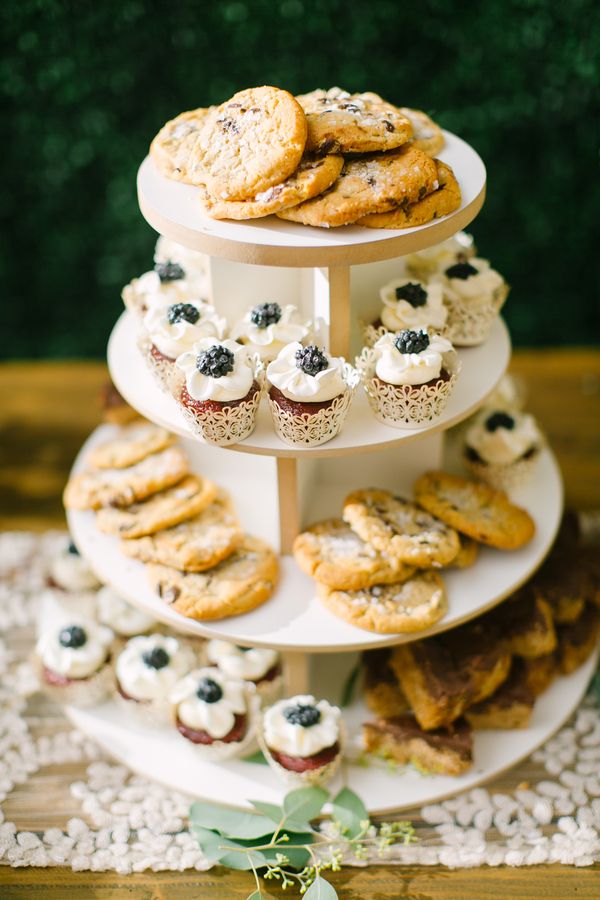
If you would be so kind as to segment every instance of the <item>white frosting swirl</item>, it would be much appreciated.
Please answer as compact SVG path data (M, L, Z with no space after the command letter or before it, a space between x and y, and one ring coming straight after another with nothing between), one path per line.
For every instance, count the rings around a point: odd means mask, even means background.
M444 272L434 277L442 284L445 293L452 299L456 299L474 305L482 306L494 300L495 294L504 286L504 280L500 274L491 268L487 260L474 257L468 260L468 264L477 270L477 274L471 275L465 279L448 277Z
M179 264L186 272L192 274L195 280L199 280L200 276L204 276L206 289L201 292L201 296L209 296L209 288L208 277L210 269L210 257L206 254L192 250L164 236L160 236L156 243L154 257L155 263L165 263L169 261Z
M252 309L248 310L244 318L232 327L230 336L246 346L251 353L258 353L264 361L269 361L274 359L283 347L292 341L305 342L312 340L313 326L312 322L300 323L297 307L291 305L287 305L282 308L281 319L276 323L271 324L264 328L260 328L251 321Z
M134 278L123 290L122 295L124 301L129 308L133 307L137 310L145 311L153 307L194 300L201 301L208 295L206 275L187 271L184 278L162 282L157 272L153 270L145 273L138 278Z
M265 711L263 721L264 740L269 749L295 757L308 757L334 745L339 739L340 710L324 700L316 701L312 695L299 695L279 701ZM320 718L317 723L308 727L290 723L284 716L285 709L297 705L316 706L320 713Z
M345 391L347 387L343 378L343 370L344 360L340 357L333 357L325 353L329 366L315 375L308 374L298 367L295 355L297 351L303 349L299 342L293 342L283 348L267 368L267 377L270 383L278 389L288 399L303 402L323 402L332 399Z
M388 330L396 332L405 329L431 328L441 330L445 325L448 313L443 303L443 290L441 284L432 283L428 285L409 278L399 278L383 286L379 292L384 305L381 314L381 321ZM426 302L420 306L412 306L406 299L396 299L396 290L410 283L417 283L427 294Z
M201 300L185 301L199 311L199 319L194 323L189 322L183 318L173 323L169 321L168 315L171 304L152 306L144 316L143 324L151 342L162 354L174 360L183 353L190 350L195 342L205 337L223 339L226 329L226 320L218 315L213 306Z
M243 681L229 679L215 667L204 667L193 671L175 685L169 699L176 709L177 718L186 726L197 731L204 731L217 740L226 736L235 725L235 715L243 715L247 713L246 693L247 687ZM221 698L215 702L210 703L203 700L197 694L199 683L204 678L209 678L220 687L222 694Z
M421 385L439 377L443 366L443 355L453 350L452 344L448 340L437 335L431 335L428 347L419 353L401 353L396 346L397 334L387 333L378 340L373 348L376 360L375 373L381 380L394 385Z
M272 669L277 665L279 658L277 651L265 648L250 648L245 650L229 642L218 640L210 640L207 646L207 657L210 662L216 665L227 677L249 681L258 682Z
M461 258L471 258L476 253L472 236L464 232L460 232L444 241L406 257L406 269L419 277L427 278L429 276L441 271L455 263Z
M510 414L515 423L512 429L499 426L493 431L489 431L485 425L490 416L494 414L494 410L487 408L477 414L472 425L467 431L465 439L467 446L473 449L484 462L493 465L509 465L524 456L527 452L540 445L542 438L534 418L528 414L511 411Z
M185 374L187 391L192 398L198 401L212 400L224 403L228 401L239 400L246 396L250 390L254 377L254 370L252 361L246 347L231 339L219 340L208 338L203 338L195 343L190 351L183 354L177 358L176 364ZM196 365L198 355L214 346L223 347L231 351L234 355L232 371L223 376L218 378L200 373Z
M110 627L118 634L124 637L131 637L145 632L156 626L157 622L144 612L129 604L119 595L108 586L104 586L99 590L96 598L97 602L97 615L100 622Z
M100 583L88 565L85 559L77 553L72 553L66 549L52 560L50 568L50 575L53 581L63 589L73 591L84 591L96 589Z
M165 700L177 681L191 669L195 661L193 651L173 637L155 633L147 636L138 636L130 639L116 660L116 675L120 686L125 693L134 699L140 701ZM169 663L161 668L154 668L146 664L143 658L143 654L157 648L164 650L169 656Z
M44 633L37 642L36 651L44 666L53 672L71 679L81 679L89 677L100 669L107 660L110 646L114 637L113 632L108 628L95 622L91 619L81 617L76 620L64 619L60 625ZM63 647L59 641L60 633L69 626L77 626L85 630L86 642L80 647Z

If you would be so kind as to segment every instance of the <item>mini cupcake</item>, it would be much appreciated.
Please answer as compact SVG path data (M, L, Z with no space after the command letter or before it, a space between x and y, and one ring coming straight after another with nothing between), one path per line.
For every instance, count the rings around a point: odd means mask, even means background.
M159 624L144 612L131 605L108 586L104 586L98 592L96 597L97 603L97 618L103 624L111 628L119 637L127 638L146 633Z
M270 385L269 394L269 403L276 432L283 441L293 446L317 446L330 440L339 433L348 412L358 374L340 357L334 357L312 345L304 347L297 341L285 346L267 368L267 378Z
M138 344L147 364L164 390L169 389L177 357L191 350L194 344L203 338L223 339L226 331L226 320L218 315L214 307L199 299L165 305L152 306L144 316L143 327Z
M248 437L255 428L257 411L261 399L264 376L260 362L257 357L252 358L245 347L230 339L222 341L210 338L202 338L193 345L192 349L177 358L176 366L179 371L172 384L173 393L192 429L211 444L226 445L239 442Z
M322 784L330 780L340 765L345 737L340 710L324 700L317 701L311 695L301 695L276 702L263 713L258 737L261 748L269 764L287 783L297 785Z
M145 636L132 637L117 658L115 669L117 691L122 705L147 724L159 725L169 721L169 695L177 681L187 674L194 667L196 660L195 655L189 646L181 643L177 638L156 633Z
M380 294L383 304L379 319L371 325L366 326L364 336L366 346L373 346L379 338L389 331L394 333L407 329L427 328L429 332L443 332L448 314L444 305L442 285L435 283L428 284L407 278L399 278L381 287Z
M458 346L472 346L480 344L488 338L492 325L507 297L509 288L500 274L491 268L487 260L474 257L452 264L433 278L443 286L444 302L448 310L446 333L451 342Z
M115 637L110 629L89 619L81 617L76 620L64 620L62 624L42 634L36 646L33 660L43 692L58 702L79 707L92 706L102 702L110 693L113 683L113 676L110 662L111 646Z
M85 559L81 557L78 550L73 541L67 541L63 550L51 561L48 579L48 586L60 590L70 592L77 592L94 591L99 587L100 583L88 565Z
M186 273L200 289L199 296L206 297L211 296L210 285L210 257L206 254L190 249L164 236L160 236L155 244L154 260L155 264L175 263L182 267Z
M464 232L460 232L445 241L415 253L408 255L405 259L405 265L407 273L412 276L425 281L457 262L464 262L476 255L476 250L472 236Z
M267 302L255 306L248 311L242 320L238 322L232 327L230 337L245 345L250 353L257 353L264 362L271 362L288 343L296 341L305 344L315 339L315 329L320 330L311 320L302 324L297 308L292 305L281 306L275 302Z
M528 414L516 411L496 410L485 408L476 415L465 435L464 461L467 468L474 477L486 482L496 489L510 491L523 485L531 475L539 457L543 439L534 418Z
M416 428L433 421L441 414L454 387L460 368L460 361L450 342L438 335L429 335L426 330L415 331L405 330L397 334L388 333L382 336L372 348L365 348L357 361L369 402L377 419L387 425L399 428Z
M253 752L256 748L256 721L260 704L251 685L241 680L230 679L216 667L204 667L191 672L173 687L170 696L172 718L177 729L182 736L196 746L199 753L205 758L224 759Z
M122 297L124 304L139 320L153 307L189 302L193 300L206 302L207 293L207 280L204 273L184 268L183 264L167 259L155 263L154 269L133 280L123 288Z
M209 663L216 665L226 677L251 682L254 686L263 704L268 705L278 699L281 694L283 682L281 664L277 651L265 648L244 648L223 640L209 640L206 649L206 653Z

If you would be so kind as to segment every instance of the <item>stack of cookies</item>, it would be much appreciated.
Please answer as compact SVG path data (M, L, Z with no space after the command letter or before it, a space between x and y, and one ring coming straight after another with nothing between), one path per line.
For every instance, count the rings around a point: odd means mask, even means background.
M472 765L472 729L520 729L529 725L536 699L559 674L569 674L581 665L593 651L600 635L600 589L588 563L590 551L580 545L564 527L547 562L533 580L494 610L475 621L441 635L386 650L369 651L364 655L366 703L378 718L363 725L366 750L401 763L411 763L425 771L459 775Z
M447 610L446 590L438 570L448 566L465 568L475 562L479 543L506 550L518 549L532 538L536 527L528 513L510 502L505 494L473 481L439 472L430 472L422 476L415 485L415 503L380 489L363 489L352 492L344 502L342 519L331 519L316 523L296 538L293 551L300 568L317 580L319 598L332 613L358 627L381 634L412 633L430 627L443 617Z
M265 602L273 593L278 573L277 556L266 543L242 531L231 500L226 492L205 478L190 473L188 460L182 449L175 445L175 437L163 428L142 421L120 430L118 437L95 447L87 456L88 469L71 477L65 489L64 502L67 509L96 510L99 530L121 538L123 552L146 563L149 582L163 600L183 615L197 619L218 619L246 612Z
M423 112L390 104L374 93L350 93L336 87L295 97L280 88L266 86L242 90L219 106L188 111L165 124L151 144L150 154L163 176L199 186L204 211L213 218L244 220L277 214L280 218L318 227L334 227L355 223L368 227L399 229L421 225L454 211L461 203L461 190L450 167L434 157L445 145L442 130Z

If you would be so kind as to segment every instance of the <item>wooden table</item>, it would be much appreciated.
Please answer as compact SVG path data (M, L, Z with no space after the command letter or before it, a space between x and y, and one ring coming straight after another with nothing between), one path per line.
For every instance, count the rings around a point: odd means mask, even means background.
M44 530L50 527L65 527L60 497L72 461L86 436L101 419L96 397L107 376L103 364L90 362L29 362L0 365L0 529ZM563 350L516 351L510 370L526 383L529 410L539 419L557 457L565 479L567 505L579 509L600 509L600 350ZM559 897L598 898L600 894L600 865L582 869L559 866L519 868L447 870L441 867L375 867L351 869L329 876L343 900L383 900L387 898L424 898ZM0 867L0 900L34 900L123 900L244 900L253 889L248 875L215 868L206 873L148 873L126 876L110 873L75 873L66 869L14 869ZM82 814L78 803L68 793L68 784L82 776L81 764L48 767L12 793L4 805L5 816L20 828L35 830L64 825L69 817ZM542 771L529 761L494 782L495 791L539 779ZM63 729L66 723L54 706L35 699L31 713L40 717L40 729L47 733ZM403 814L421 830L418 812ZM275 897L292 897L269 887Z

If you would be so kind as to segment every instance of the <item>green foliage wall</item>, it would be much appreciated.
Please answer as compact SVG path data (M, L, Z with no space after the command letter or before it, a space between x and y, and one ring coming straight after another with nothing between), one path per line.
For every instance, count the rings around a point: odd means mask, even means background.
M423 108L474 145L488 164L488 203L472 229L481 250L514 286L506 312L516 344L591 343L598 339L597 265L598 243L594 230L600 199L596 175L598 55L600 24L595 0L497 0L461 4L447 0L423 0L411 4L393 0L231 0L198 3L191 0L7 0L1 5L2 41L0 84L4 108L2 146L4 159L0 209L5 226L0 261L4 298L3 354L7 356L103 356L110 329L119 311L121 285L149 267L155 236L136 209L135 173L152 137L164 121L183 109L219 102L241 87L271 82L297 92L338 83L350 90L374 89L392 101Z

